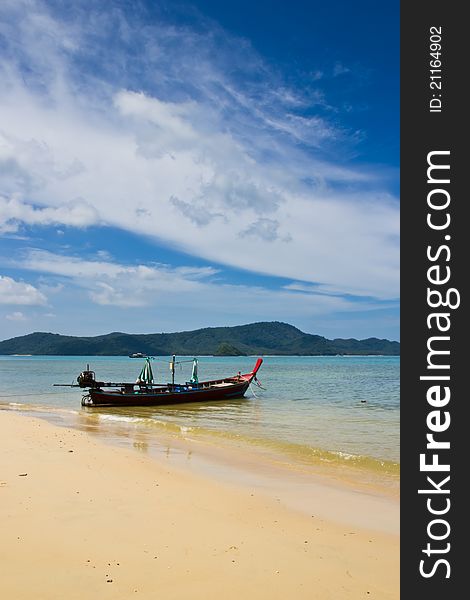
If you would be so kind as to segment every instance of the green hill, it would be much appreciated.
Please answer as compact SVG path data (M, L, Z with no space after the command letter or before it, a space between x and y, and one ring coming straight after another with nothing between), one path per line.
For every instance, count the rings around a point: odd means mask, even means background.
M374 338L361 340L353 339L339 339L329 340L321 336L304 333L292 325L279 322L260 322L240 326L208 328L185 332L153 334L129 334L117 332L93 337L79 337L39 332L6 340L0 342L0 355L20 354L43 355L127 355L137 352L153 355L167 356L172 354L183 355L332 355L340 354L349 355L400 355L400 346L398 342Z

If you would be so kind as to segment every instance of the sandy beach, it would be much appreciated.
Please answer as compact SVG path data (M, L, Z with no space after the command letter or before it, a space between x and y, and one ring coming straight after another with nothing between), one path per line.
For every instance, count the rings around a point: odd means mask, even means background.
M2 449L0 456L0 597L17 600L162 598L171 599L251 598L258 599L398 599L399 591L398 499L336 482L335 486L320 477L308 482L309 497L302 479L285 480L284 494L276 494L253 469L245 481L221 475L221 464L209 469L186 468L183 460L176 464L166 458L108 444L85 431L55 426L41 419L0 410ZM210 465L209 450L200 461Z

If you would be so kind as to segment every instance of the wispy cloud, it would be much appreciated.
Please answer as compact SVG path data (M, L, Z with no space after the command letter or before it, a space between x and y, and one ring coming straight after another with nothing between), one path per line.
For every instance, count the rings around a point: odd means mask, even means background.
M6 315L5 318L10 321L26 321L27 319L25 315L20 311L16 311L14 312Z
M149 306L158 304L158 297L165 294L189 294L197 292L201 285L201 281L206 280L215 274L216 270L209 267L196 268L186 267L172 268L166 265L145 265L129 266L103 259L103 254L96 260L86 260L75 257L59 255L41 250L30 250L23 261L15 263L23 269L60 276L73 283L76 287L85 289L93 302L100 305L111 305L123 307ZM62 290L58 285L57 293Z
M62 281L76 289L84 291L95 304L125 308L138 307L151 307L158 313L161 308L171 306L180 307L188 303L183 300L189 297L192 310L203 308L205 312L224 313L251 306L260 314L265 310L274 314L281 304L286 314L320 315L339 310L347 312L377 307L376 303L369 300L360 304L323 291L316 293L312 286L293 285L271 290L258 285L235 285L225 283L219 279L217 270L210 267L197 268L188 266L172 267L160 264L144 265L129 265L110 260L96 258L91 260L35 249L31 249L20 259L11 260L8 264L24 270L41 273L41 289L48 290L56 296L60 294L64 286L53 282Z
M351 69L343 64L339 62L336 62L333 68L333 76L336 77L340 75L343 75L351 72Z
M133 17L116 7L105 12L98 3L81 3L65 18L60 4L21 0L1 3L1 34L5 51L0 66L2 89L0 96L0 177L5 195L0 201L4 232L18 232L22 224L85 226L98 223L145 235L208 260L248 270L322 285L342 293L388 298L398 296L398 202L383 191L378 171L353 169L325 158L326 153L356 142L352 133L325 117L326 100L315 76L304 89L293 89L243 40L232 38L212 23L190 28L164 22L148 26L137 10ZM109 271L90 293L93 301L103 303L145 302L145 285L140 299L130 300L116 282L120 277ZM183 285L198 286L197 280L171 273ZM131 276L144 281L144 273L135 269ZM72 260L67 265L73 275L77 264Z

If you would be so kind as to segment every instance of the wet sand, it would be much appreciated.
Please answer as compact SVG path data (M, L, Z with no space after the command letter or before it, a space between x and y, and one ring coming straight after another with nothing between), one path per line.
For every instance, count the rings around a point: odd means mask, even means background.
M308 474L289 474L270 469L246 450L236 465L230 447L211 461L211 447L193 444L191 461L180 451L172 461L163 453L148 454L108 444L88 432L55 426L43 420L0 410L0 432L2 443L0 458L0 597L19 599L121 599L136 598L193 599L230 598L279 599L399 599L398 499L380 492Z

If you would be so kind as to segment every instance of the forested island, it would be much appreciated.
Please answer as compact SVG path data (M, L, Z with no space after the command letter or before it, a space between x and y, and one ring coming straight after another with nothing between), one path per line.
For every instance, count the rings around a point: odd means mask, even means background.
M5 340L0 342L0 355L70 355L81 356L92 355L111 356L130 355L134 353L141 353L151 356L185 355L196 356L206 355L223 356L268 355L400 355L400 342L377 338L357 339L330 339L317 335L305 333L293 326L283 322L260 322L233 327L215 327L174 333L134 334L117 332L91 337L68 336L51 333L38 332Z

